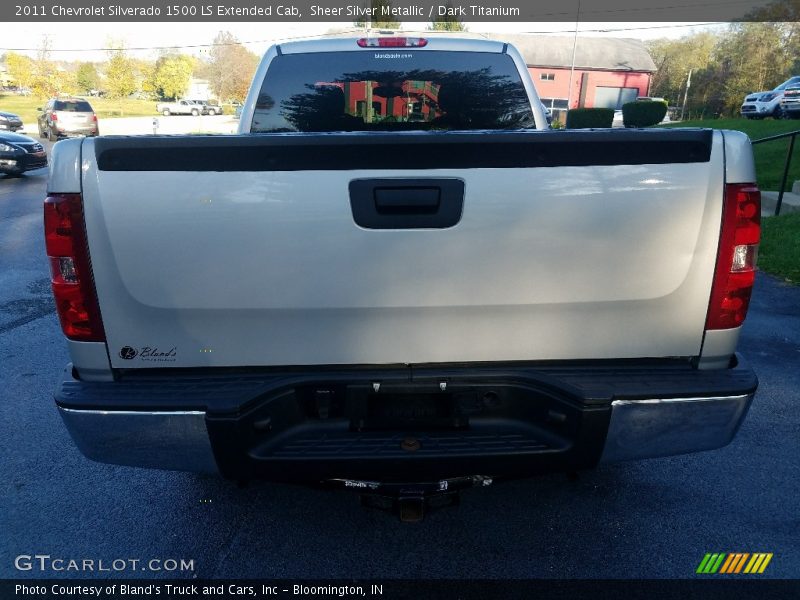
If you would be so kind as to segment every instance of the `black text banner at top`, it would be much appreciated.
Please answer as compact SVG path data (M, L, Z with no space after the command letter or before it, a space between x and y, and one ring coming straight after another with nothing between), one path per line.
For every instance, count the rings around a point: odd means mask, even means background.
M680 22L776 21L797 20L797 3L792 0L561 0L397 0L138 0L11 0L0 4L0 22L246 22L250 21L297 22L335 22L350 21L362 23L409 22L423 23L438 20L454 20L469 22Z

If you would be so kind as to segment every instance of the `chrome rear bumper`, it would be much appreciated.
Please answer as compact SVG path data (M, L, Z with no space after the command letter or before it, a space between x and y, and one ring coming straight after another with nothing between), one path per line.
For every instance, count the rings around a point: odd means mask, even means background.
M719 448L731 442L749 409L754 393L735 396L700 398L682 398L639 400L617 400L612 403L612 414L601 462L614 462L626 460L676 455Z
M161 469L213 473L218 471L205 421L205 411L152 412L80 410L59 407L60 413L74 441L84 455L97 462ZM725 446L733 439L749 408L754 394L735 396L703 398L686 398L614 401L605 444L600 461L606 463L626 460L659 457L709 450Z
M99 462L122 465L171 470L216 473L217 468L205 422L205 411L184 411L162 412L79 410L59 407L59 411L74 442L87 458Z

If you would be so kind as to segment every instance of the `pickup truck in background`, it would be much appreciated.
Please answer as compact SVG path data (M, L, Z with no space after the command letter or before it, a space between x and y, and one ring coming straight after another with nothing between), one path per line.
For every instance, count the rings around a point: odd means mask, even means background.
M795 119L800 118L800 82L787 87L784 91L783 97L781 101L782 109L784 117L791 119Z
M54 394L58 408L78 448L92 460L141 467L217 472L230 479L339 484L365 492L401 492L408 503L421 502L427 493L556 470L577 470L610 462L716 449L732 441L757 389L757 377L735 350L752 289L759 236L760 203L750 142L741 132L695 129L551 130L519 52L501 41L379 36L282 43L265 53L244 106L238 136L105 137L61 142L55 146L44 214L56 305L72 357Z
M201 108L202 114L206 115L214 116L218 114L223 114L224 111L222 106L212 103L208 100L204 100L192 99L193 100L188 100Z
M193 101L189 100L180 100L173 102L161 102L156 105L156 111L164 116L177 115L189 115L198 116L201 114L208 114L208 110L205 106L197 104Z

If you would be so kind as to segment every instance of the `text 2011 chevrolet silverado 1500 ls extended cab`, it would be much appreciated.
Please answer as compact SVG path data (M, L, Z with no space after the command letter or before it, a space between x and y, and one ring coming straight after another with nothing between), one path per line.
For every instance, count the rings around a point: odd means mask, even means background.
M500 41L376 36L280 44L266 52L245 105L239 136L107 137L59 142L54 150L44 215L56 304L72 358L55 393L56 404L76 444L89 459L124 465L221 473L228 478L313 482L335 481L370 490L412 481L427 490L555 470L575 470L607 462L709 450L730 442L748 410L758 379L734 350L753 286L760 213L750 142L742 133L694 129L550 131L520 53Z

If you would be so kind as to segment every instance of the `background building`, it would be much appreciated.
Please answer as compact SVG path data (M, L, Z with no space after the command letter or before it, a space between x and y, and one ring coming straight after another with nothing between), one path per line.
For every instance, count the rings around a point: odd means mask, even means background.
M574 71L572 75L572 92L570 96L570 82L573 53L573 37L514 34L488 34L488 37L505 40L517 47L524 58L541 99L549 108L559 110L580 107L604 107L618 109L626 102L635 100L637 96L647 96L652 74L657 70L656 66L642 42L634 39L616 38L578 37L575 49Z

